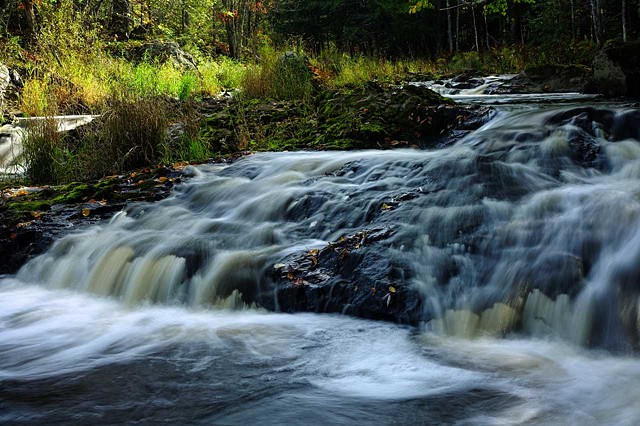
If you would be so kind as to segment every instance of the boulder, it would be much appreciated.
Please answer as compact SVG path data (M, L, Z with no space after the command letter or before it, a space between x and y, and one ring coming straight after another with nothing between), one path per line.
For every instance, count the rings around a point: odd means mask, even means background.
M514 78L512 82L516 92L552 92L556 93L567 92L581 92L590 74L590 70L587 67L579 65L567 65L547 64L539 66L527 68L524 72Z
M12 82L11 74L10 71L4 64L0 63L0 118L4 116L5 106L5 94L9 88Z
M165 41L155 40L138 47L133 53L134 59L140 60L144 59L161 62L171 62L177 67L189 70L198 70L193 57L188 53L181 49L177 43L172 41Z
M590 92L602 93L607 96L623 96L640 97L640 43L631 43L609 42L600 50L595 54L593 69L593 77L587 89Z

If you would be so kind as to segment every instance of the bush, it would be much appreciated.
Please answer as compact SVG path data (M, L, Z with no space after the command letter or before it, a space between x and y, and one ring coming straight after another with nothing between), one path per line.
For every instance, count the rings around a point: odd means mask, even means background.
M78 153L72 157L69 170L75 179L86 178L95 178L128 170L154 163L160 159L166 138L166 131L169 124L168 111L168 106L165 101L159 98L145 98L134 102L124 101L116 101L110 109L92 126L79 129L79 146L74 150Z
M306 99L310 97L313 91L313 86L312 81L313 75L309 67L310 65L308 59L303 55L293 52L285 52L278 60L275 65L270 93L271 97L280 100L293 100Z
M27 116L44 116L51 107L51 96L49 92L49 82L41 79L34 78L25 81L20 100L20 108Z
M51 184L98 178L108 175L122 172L155 163L163 156L168 124L168 106L165 101L157 98L149 98L133 102L117 101L103 116L92 123L65 134L57 132L57 121L50 119L39 121L29 128L24 144L23 161L26 171L26 176L30 182L40 184Z
M272 49L262 49L260 63L250 66L244 75L241 86L245 96L252 99L263 98L270 98L278 100L307 100L313 93L313 73L310 68L310 62L303 54L289 51L281 53Z

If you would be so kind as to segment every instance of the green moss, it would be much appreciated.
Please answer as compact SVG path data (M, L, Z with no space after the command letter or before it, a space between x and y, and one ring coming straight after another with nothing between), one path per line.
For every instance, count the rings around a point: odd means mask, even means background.
M8 206L8 210L13 211L20 212L41 211L50 209L51 205L53 204L52 201L49 200L45 201L27 201L11 202Z

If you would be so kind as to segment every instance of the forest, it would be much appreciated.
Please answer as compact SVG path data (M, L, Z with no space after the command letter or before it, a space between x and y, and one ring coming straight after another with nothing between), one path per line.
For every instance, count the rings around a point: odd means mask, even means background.
M4 0L0 3L4 44L17 43L21 46L36 50L40 44L52 43L47 38L53 31L57 36L75 37L56 14L62 13L85 31L110 42L149 37L169 38L198 49L204 54L225 54L237 59L252 57L263 43L299 43L317 53L331 47L350 54L374 55L389 58L407 57L436 59L446 54L471 51L488 52L501 47L536 48L552 54L567 54L582 44L601 44L610 39L635 40L638 36L640 6L633 0L576 0L562 1L546 0L426 1L376 0L372 1L350 0L309 1L283 0L250 1L246 0L221 0L217 1L171 0L167 1L105 0L70 1L64 0Z

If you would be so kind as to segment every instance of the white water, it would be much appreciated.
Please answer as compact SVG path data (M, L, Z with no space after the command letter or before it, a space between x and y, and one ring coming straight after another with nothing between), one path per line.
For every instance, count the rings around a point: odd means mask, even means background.
M134 206L108 223L62 239L47 253L29 262L17 276L0 279L0 405L0 423L119 423L124 421L233 424L519 424L634 425L640 422L640 361L633 351L640 337L640 151L638 111L623 107L594 110L563 106L518 105L502 110L496 119L452 146L432 151L387 151L259 154L227 166L204 166L189 170L195 176L164 201ZM376 274L390 266L402 272L397 285L413 289L422 299L422 326L416 329L331 315L265 313L249 303L273 292L270 271L290 254L321 247L346 235L382 226L393 233L380 243L361 248L363 264L378 259L364 274ZM399 199L391 210L380 207Z
M518 75L508 74L506 75L494 75L477 79L473 79L473 83L467 84L474 87L462 89L456 88L457 84L450 79L435 81L410 83L412 84L424 86L458 102L492 105L519 104L528 103L528 104L576 101L586 101L598 99L599 95L586 94L574 92L566 93L509 93L514 80Z
M0 417L0 422L43 423L75 416L76 421L105 423L156 418L183 423L195 420L195 411L188 401L203 398L199 421L227 424L250 423L274 424L397 423L518 424L635 425L640 417L640 360L543 340L472 340L412 335L406 328L336 316L269 314L253 310L237 312L160 307L127 308L114 301L5 282L0 293L0 380L4 385L4 407L14 408ZM6 396L14 389L17 395L39 395L39 385L66 396L55 404L25 404ZM139 391L117 395L126 382L141 380L158 391ZM271 387L275 393L244 402L238 399L238 387L244 393L261 395ZM97 387L89 393L94 400L88 402L81 386ZM155 399L161 394L170 410L165 412ZM217 406L221 399L228 408L224 411ZM115 369L116 379L107 378ZM154 369L143 369L152 362Z

